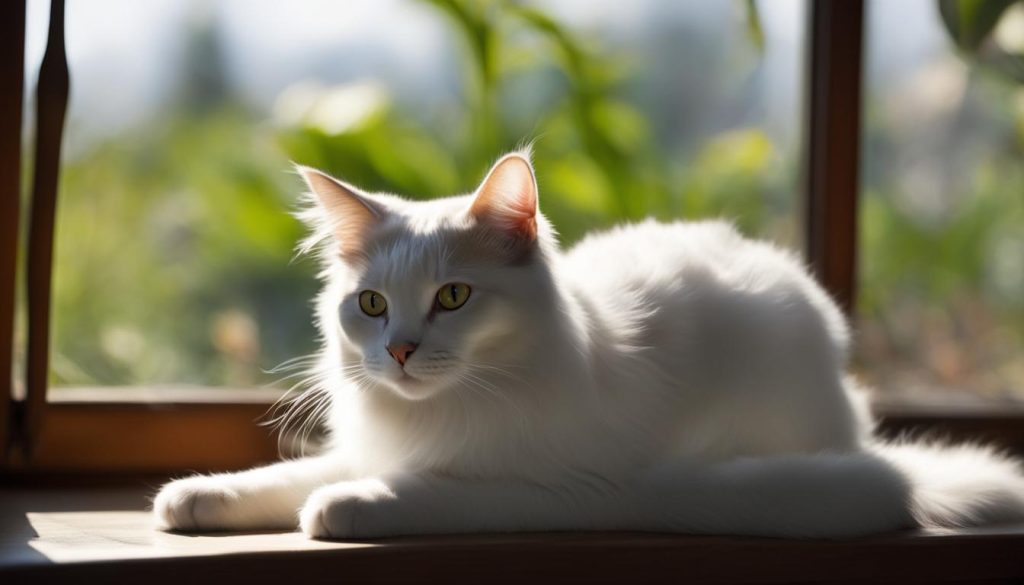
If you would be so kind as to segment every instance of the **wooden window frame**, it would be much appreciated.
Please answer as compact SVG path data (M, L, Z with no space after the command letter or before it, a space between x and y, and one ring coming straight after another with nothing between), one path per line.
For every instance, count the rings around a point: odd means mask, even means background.
M0 381L0 474L19 477L53 474L168 475L186 470L202 471L236 469L274 460L278 444L268 431L254 424L266 410L267 403L187 401L47 401L52 255L61 141L69 84L64 44L64 0L52 0L48 42L36 94L36 139L26 256L28 350L24 396L15 400L12 378L21 156L22 95L24 76L25 0L10 0L0 5L0 41L4 49L0 70L4 90L0 90ZM809 4L806 75L804 192L807 261L815 275L849 315L853 312L856 289L857 214L864 0L817 0ZM984 435L1024 452L1024 410L974 411L896 406L880 408L882 432L901 433L914 428L942 428L950 437Z
M26 0L13 0L3 5L0 20L0 52L5 58L0 59L0 151L0 463L10 449L13 411L13 352L18 236L20 213L20 182L25 35Z
M25 0L11 0L0 5L0 18L5 57L0 63L5 92L0 94L0 223L0 356L0 379L4 384L0 401L0 473L7 476L99 473L118 475L167 475L187 470L208 471L240 468L274 460L278 454L277 441L256 423L267 410L267 403L190 401L157 402L142 400L114 401L47 400L48 388L52 255L62 133L70 85L64 38L64 0L52 0L47 42L36 91L35 147L26 250L27 355L23 396L16 399L12 375L21 160L21 119L24 76Z

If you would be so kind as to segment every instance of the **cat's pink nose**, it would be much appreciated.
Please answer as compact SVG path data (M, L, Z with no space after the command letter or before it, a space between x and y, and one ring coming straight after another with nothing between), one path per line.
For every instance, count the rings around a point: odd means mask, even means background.
M404 366L409 356L415 351L418 346L416 343L409 342L399 343L401 344L388 345L387 349L390 354L400 365Z

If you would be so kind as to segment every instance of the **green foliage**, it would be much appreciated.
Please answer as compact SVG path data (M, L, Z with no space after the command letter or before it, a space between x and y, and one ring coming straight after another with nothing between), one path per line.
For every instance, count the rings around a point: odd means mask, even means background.
M763 204L756 194L771 191L781 200L785 175L773 166L768 139L756 129L741 129L708 146L697 159L713 162L712 179L699 170L677 172L683 161L659 151L650 128L650 118L621 96L629 79L628 56L612 55L606 47L584 42L577 34L535 6L511 2L460 2L452 0L427 0L449 18L464 47L466 100L459 115L443 129L422 126L387 103L381 105L381 113L352 131L329 133L309 119L284 133L281 144L291 158L322 167L368 188L425 197L470 190L492 160L534 136L537 170L542 189L542 206L569 244L590 229L649 215L665 218L720 213L737 218L742 226L757 234L765 224ZM525 126L508 112L515 110L513 90L539 74L551 74L563 81L542 110L525 113L532 125Z
M940 16L951 38L958 48L984 67L1024 85L1024 54L1015 54L1005 50L993 41L992 36L1001 19L1010 7L1016 4L1024 5L1023 0L937 0Z
M204 118L177 117L96 149L80 161L65 166L62 178L55 263L55 343L53 370L58 384L107 384L151 382L251 384L257 381L260 365L276 363L312 348L313 335L305 305L295 303L296 296L309 298L315 290L309 263L292 263L292 248L304 230L285 212L294 205L287 195L295 186L282 171L280 158L268 150L271 138L252 131L250 123L236 112L224 111ZM272 323L273 335L258 335L260 325Z
M987 39L995 28L1004 12L1019 0L938 0L939 11L943 22L956 44L962 49L969 51L978 51L983 41Z
M794 165L761 127L742 125L725 129L696 148L666 147L657 137L659 126L677 113L642 109L631 94L640 58L566 25L533 4L500 0L422 0L444 18L463 49L457 102L428 117L372 83L316 88L271 125L242 110L226 87L183 89L183 107L163 119L109 141L66 163L63 174L56 259L54 378L58 384L186 383L241 386L267 381L260 371L315 348L309 305L316 286L312 261L293 258L293 246L304 230L289 214L301 184L288 170L290 160L321 168L365 188L427 199L471 190L494 158L533 139L542 207L569 246L587 231L651 215L664 219L728 216L746 233L790 245L800 241ZM900 146L889 121L868 115L865 153L883 160L867 179L862 214L861 324L868 359L879 372L899 358L931 365L936 340L969 326L948 316L953 309L991 326L971 340L994 334L1008 350L1024 347L1024 279L1023 263L1005 252L1024 240L1024 169L1018 164L1024 154L1024 108L1006 107L993 115L1002 125L986 164L970 168L962 188L975 196L962 197L938 220L925 218L902 201L898 164L885 159ZM964 51L977 51L994 25L996 3L940 2L945 20ZM952 383L984 368L1001 373L983 386L993 393L1005 391L1007 380L1022 378L989 352L945 381ZM748 47L758 55L764 43L756 1L745 2ZM202 37L197 78L218 78L215 41ZM1012 104L1004 83L993 90L984 103ZM522 100L531 92L543 92L543 100Z
M940 0L937 4L943 22L963 58L976 67L955 70L964 77L965 90L946 117L938 119L928 135L936 144L910 144L926 133L872 113L880 104L869 103L865 137L868 164L861 208L860 284L857 303L860 313L860 359L871 380L906 389L925 380L948 391L972 391L998 397L1022 396L1024 365L1019 358L1024 344L1024 195L1024 109L1021 105L1021 57L1008 54L991 38L1001 18L1015 1ZM939 180L915 185L906 179L923 168ZM898 128L911 129L913 136L902 136Z

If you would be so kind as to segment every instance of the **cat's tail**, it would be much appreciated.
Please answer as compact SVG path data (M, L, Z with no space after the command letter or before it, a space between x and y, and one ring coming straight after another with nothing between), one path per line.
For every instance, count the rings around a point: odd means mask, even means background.
M1019 462L991 448L974 444L949 445L938 442L894 442L874 444L870 450L894 467L905 479L909 488L909 503L911 516L922 526L947 528L1024 521L1024 470Z

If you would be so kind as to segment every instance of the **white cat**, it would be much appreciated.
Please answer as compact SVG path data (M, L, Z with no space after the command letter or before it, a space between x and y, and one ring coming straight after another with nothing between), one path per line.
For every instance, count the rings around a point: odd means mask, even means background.
M538 190L527 153L513 153L500 159L474 194L421 203L363 192L313 169L299 168L315 197L309 216L316 229L308 248L322 241L325 286L318 303L318 320L325 342L318 368L322 387L331 397L329 449L321 455L238 473L191 477L166 484L155 499L155 514L162 528L182 530L301 529L311 537L345 538L494 531L631 530L754 535L844 537L915 526L953 526L1024 519L1024 478L1018 464L985 448L884 444L874 439L865 400L844 373L850 336L843 315L795 259L770 245L745 239L724 222L672 223L645 222L590 236L566 253L559 250L554 231L538 210Z

